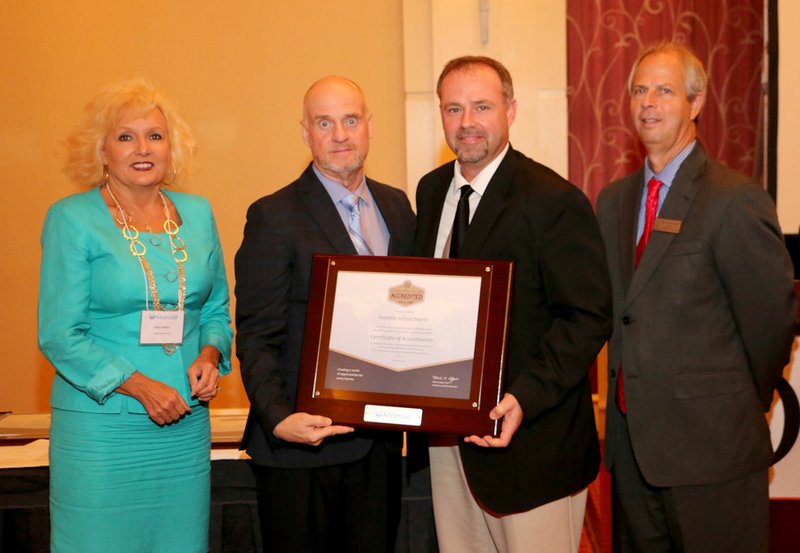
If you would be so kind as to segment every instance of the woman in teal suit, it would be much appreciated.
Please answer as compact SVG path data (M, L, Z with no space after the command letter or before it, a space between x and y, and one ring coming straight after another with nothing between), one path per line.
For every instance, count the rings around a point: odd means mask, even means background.
M88 191L59 200L48 211L42 235L42 260L39 303L39 347L56 369L51 395L50 472L51 552L206 552L208 547L210 429L207 403L217 395L219 377L230 371L231 336L228 287L216 226L208 202L202 197L163 190L163 185L178 182L186 174L193 155L194 139L172 104L144 80L139 79L108 85L87 105L81 125L67 138L68 156L65 172L78 183L98 183Z

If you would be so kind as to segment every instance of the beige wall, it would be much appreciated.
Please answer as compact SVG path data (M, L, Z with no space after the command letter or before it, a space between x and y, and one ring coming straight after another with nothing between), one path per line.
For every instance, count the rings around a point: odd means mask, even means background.
M800 225L800 187L798 183L800 172L800 106L797 101L800 78L798 63L800 56L800 37L792 31L800 19L800 4L795 0L779 0L779 105L777 198L778 214L784 233L797 233ZM800 499L800 448L796 444L786 457L771 469L770 494L771 498ZM792 360L784 372L784 376L792 385L796 394L800 395L800 339L796 339ZM783 405L775 404L770 422L773 443L780 437L785 422Z
M518 105L516 119L511 129L510 138L514 147L566 177L568 170L567 160L566 19L566 0L495 0L485 3L486 10L481 12L481 2L457 0L404 0L405 38L406 140L409 192L415 190L417 180L434 166L453 159L442 132L435 86L440 71L450 59L464 55L484 55L498 59L508 68L512 76Z
M478 0L344 0L334 3L311 0L239 0L224 2L192 0L104 2L97 0L7 2L0 20L0 201L3 216L0 220L0 275L5 299L0 331L4 355L0 393L0 411L45 411L52 370L36 349L36 308L40 251L38 241L45 210L54 200L81 189L60 174L60 144L91 94L102 84L123 77L144 74L170 95L196 132L200 147L197 174L183 189L209 197L215 210L226 256L229 280L233 288L233 257L239 245L247 204L295 179L310 158L299 136L301 97L310 82L327 73L348 74L364 87L373 113L376 131L367 167L371 176L413 192L418 176L433 167L444 154L432 86L444 61L462 53L487 53L505 61L517 81L517 96L524 112L513 128L512 139L519 149L565 172L566 133L551 131L565 125L565 87L564 0L496 0L489 3L489 44L479 45ZM791 101L799 76L787 70L800 54L800 42L785 26L800 17L798 3L781 0L781 112L779 158L779 213L785 232L796 232L800 218L800 188L794 183L800 161L799 110ZM225 383L216 407L246 406L237 368Z
M302 96L308 85L322 75L333 73L348 75L363 86L374 115L375 135L368 163L369 175L405 189L405 151L401 0L340 0L334 3L315 0L238 0L230 2L189 0L112 2L97 0L66 1L4 2L0 26L0 188L2 258L0 272L4 298L0 329L3 351L0 411L30 412L47 410L48 389L53 372L36 348L36 314L41 226L47 207L58 198L82 190L60 173L60 142L75 123L85 102L101 84L123 77L143 74L170 95L195 131L200 145L197 174L182 189L209 197L218 220L231 287L233 283L233 257L240 242L246 207L256 198L273 191L296 178L310 159L298 131ZM237 407L247 405L236 367L236 374L227 379L215 407Z
M798 60L800 60L800 35L794 32L794 28L800 20L800 3L795 0L779 0L779 103L778 146L777 199L778 214L784 233L797 233L800 226L800 134L800 105L797 100L800 87L800 71L798 71Z

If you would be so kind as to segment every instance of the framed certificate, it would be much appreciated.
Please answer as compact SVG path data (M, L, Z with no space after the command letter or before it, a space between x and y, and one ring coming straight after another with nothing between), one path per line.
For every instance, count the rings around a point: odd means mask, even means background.
M512 271L511 261L447 260L426 258L314 255L296 410L330 417L335 423L353 426L471 435L498 435L499 423L488 418L502 394Z

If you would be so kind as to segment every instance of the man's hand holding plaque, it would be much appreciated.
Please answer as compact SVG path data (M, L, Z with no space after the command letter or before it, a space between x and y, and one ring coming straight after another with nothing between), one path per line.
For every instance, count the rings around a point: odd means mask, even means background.
M273 430L274 436L285 441L315 446L320 445L324 439L335 435L353 432L354 428L346 426L334 425L332 420L328 417L300 412L296 412L283 419Z
M502 420L499 438L488 435L481 437L474 435L465 437L463 441L483 447L491 447L496 448L507 447L522 422L523 414L521 407L516 399L513 395L506 393L500 403L492 409L489 415L491 420Z

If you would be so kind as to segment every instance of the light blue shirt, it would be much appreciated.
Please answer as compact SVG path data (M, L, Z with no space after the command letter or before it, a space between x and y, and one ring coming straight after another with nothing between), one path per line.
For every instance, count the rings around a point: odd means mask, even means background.
M388 254L388 249L390 234L378 207L364 179L357 189L353 192L361 198L359 209L362 234L374 255L384 256ZM315 165L312 165L313 170L329 195L341 217L345 229L349 228L350 212L341 201L352 193L342 184L327 177L320 172Z
M657 213L659 213L668 194L674 179L682 164L696 146L698 140L694 140L682 150L657 174L653 172L650 166L649 159L645 159L643 189L640 202L637 226L637 235L636 242L638 242L643 232L645 213L645 207L647 195L647 185L651 178L655 178L663 183L659 191L659 197Z

